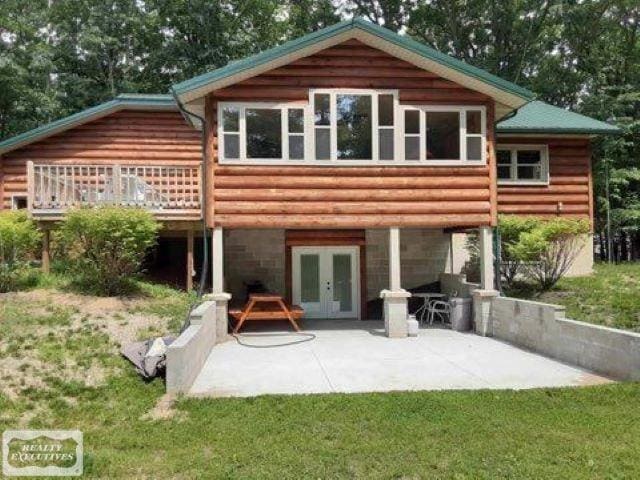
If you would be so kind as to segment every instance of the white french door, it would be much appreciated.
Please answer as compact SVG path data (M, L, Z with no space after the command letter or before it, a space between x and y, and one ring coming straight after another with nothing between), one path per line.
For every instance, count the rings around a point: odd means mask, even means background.
M292 302L301 306L305 311L305 318L359 318L359 248L355 246L329 246L325 247L292 247Z

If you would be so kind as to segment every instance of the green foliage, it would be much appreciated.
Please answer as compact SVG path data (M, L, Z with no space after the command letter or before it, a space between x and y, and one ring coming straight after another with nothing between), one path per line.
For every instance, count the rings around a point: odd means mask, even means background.
M556 218L549 220L523 219L518 220L502 219L508 226L506 230L509 237L509 243L503 243L504 253L503 257L519 263L522 273L529 279L535 281L542 291L547 290L554 286L563 275L568 271L583 245L583 236L589 233L590 228L589 221L564 218Z
M66 259L75 275L78 285L97 293L112 295L126 293L133 287L132 276L139 272L146 251L155 244L160 225L149 212L139 209L116 207L106 207L94 209L79 209L70 211L66 216L61 226L59 239L66 254Z
M502 277L508 287L512 285L521 269L521 258L513 254L512 249L519 242L521 234L530 232L540 224L539 220L533 217L526 217L511 215L501 215L499 219L499 230L501 245L501 257L500 268Z
M0 292L4 292L32 284L35 280L36 273L29 263L40 241L41 236L34 222L22 211L1 211L0 216Z

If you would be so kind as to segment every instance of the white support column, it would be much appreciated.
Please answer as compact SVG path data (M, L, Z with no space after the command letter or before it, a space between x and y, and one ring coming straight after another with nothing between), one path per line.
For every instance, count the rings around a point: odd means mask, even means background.
M212 234L212 290L214 294L224 292L224 256L223 235L223 231L222 227L214 227Z
M224 256L223 233L222 227L214 227L212 233L212 294L207 297L216 302L216 344L225 341L228 337L228 303L231 298L230 294L224 292Z
M479 230L480 263L481 285L481 290L493 290L495 285L494 272L493 240L492 228L490 227L480 227Z
M492 227L479 227L480 267L481 287L473 292L474 325L476 333L483 336L491 336L493 331L492 327L491 312L491 306L493 299L499 294L494 288L495 283Z
M402 338L407 336L408 330L408 298L411 294L401 288L400 249L400 232L398 227L391 227L389 230L389 289L381 291L380 295L384 303L384 312L385 332L388 337L393 338Z
M401 289L401 276L400 253L400 232L398 227L391 227L389 230L389 289L392 291L397 291Z

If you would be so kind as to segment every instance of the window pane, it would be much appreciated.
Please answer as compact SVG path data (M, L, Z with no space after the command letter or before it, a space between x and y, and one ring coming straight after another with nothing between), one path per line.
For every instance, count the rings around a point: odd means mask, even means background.
M304 254L300 256L301 280L301 302L305 303L310 302L319 302L320 300L319 258L319 254Z
M497 163L499 164L503 164L510 165L511 161L511 152L508 150L497 150Z
M300 135L289 135L289 158L298 160L300 159L304 159L304 137Z
M474 111L466 111L466 128L468 134L481 134L481 112L473 110Z
M419 137L405 137L405 160L420 160L420 141Z
M427 159L460 159L460 117L458 112L427 112Z
M239 110L234 107L225 107L223 110L223 127L224 131L233 132L239 131Z
M498 180L499 179L510 179L511 174L510 173L510 167L508 166L498 166L497 171Z
M281 111L278 109L246 109L246 131L247 153L247 158L282 158L282 146Z
M393 101L393 95L378 95L378 108L379 126L393 126L394 122Z
M337 159L372 159L372 152L371 95L336 95L337 117Z
M541 171L540 166L518 166L517 171L517 176L519 180L539 180L541 177Z
M482 160L482 137L467 137L467 160Z
M288 114L288 131L291 133L304 133L304 122L303 118L304 118L302 109L289 109Z
M405 110L405 133L410 134L420 134L420 128L419 121L420 111L416 110Z
M325 128L316 128L315 133L315 142L316 160L330 160L330 130Z
M330 125L330 94L314 94L315 113L314 111L315 119L315 125Z
M351 267L351 255L347 254L333 254L333 302L339 302L339 312L348 312L352 310L352 290Z
M379 160L394 160L394 130L389 128L387 129L379 129Z
M235 159L239 158L239 134L224 134L224 158L229 159Z
M540 150L517 150L517 164L539 164L541 160L540 155Z

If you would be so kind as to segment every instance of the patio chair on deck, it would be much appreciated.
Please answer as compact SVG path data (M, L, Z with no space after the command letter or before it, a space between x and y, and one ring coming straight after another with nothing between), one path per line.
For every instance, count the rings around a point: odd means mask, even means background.
M427 316L429 324L432 325L434 320L437 315L443 324L450 323L452 309L451 305L448 301L438 300L433 300L428 303L427 308Z

